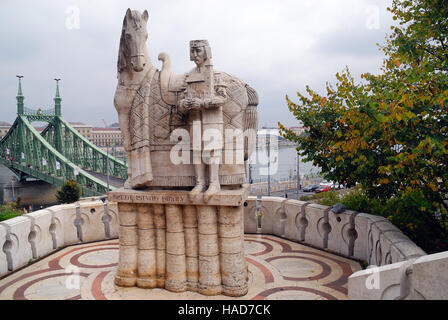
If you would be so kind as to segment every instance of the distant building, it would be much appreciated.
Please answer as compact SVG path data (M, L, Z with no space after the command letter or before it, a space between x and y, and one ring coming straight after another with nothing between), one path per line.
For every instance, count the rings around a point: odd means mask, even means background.
M81 122L69 122L70 125L79 132L79 133L92 142L93 142L93 127L92 125L88 125Z
M123 141L119 123L114 123L107 127L94 127L91 125L80 122L69 122L71 126L75 129L82 135L98 147L104 148L108 146L123 147ZM263 142L270 138L271 134L277 137L278 141L282 141L285 139L280 136L278 127L271 127L263 126L262 129L257 131L257 137L258 141ZM11 125L6 122L0 121L0 139L2 139L10 129ZM309 128L300 126L292 126L294 127L289 127L294 133L299 134L309 130ZM37 127L36 130L41 133L44 129L44 127Z
M123 141L121 131L117 122L107 128L95 127L79 122L70 122L70 125L74 128L86 138L94 144L99 147L116 146L123 146Z
M9 130L11 126L12 125L6 122L0 121L0 139L2 139L6 134Z
M294 127L289 127L289 129L293 131L296 135L299 135L305 132L305 131L309 131L309 127L297 126L292 126Z
M278 127L273 127L263 126L262 129L257 131L257 140L259 144L265 144L269 140L272 142L275 137L277 138L279 146L295 146L296 144L292 141L287 140L280 135L280 131ZM297 135L299 135L309 130L309 128L308 127L298 126L293 126L288 128L286 128L291 130Z
M122 146L123 144L122 136L120 128L114 127L110 127L106 128L93 128L93 138L92 142L96 145L100 147L113 146Z
M123 141L120 129L118 123L114 123L109 127L105 128L97 127L79 122L69 122L70 125L75 129L82 135L98 147L115 146L119 147L123 146ZM4 137L9 130L12 125L6 122L0 121L0 140ZM36 127L37 132L42 132L46 127Z

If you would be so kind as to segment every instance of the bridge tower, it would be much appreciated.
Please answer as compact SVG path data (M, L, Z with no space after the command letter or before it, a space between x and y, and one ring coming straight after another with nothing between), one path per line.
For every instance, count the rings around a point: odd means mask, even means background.
M24 151L23 149L25 145L25 129L23 123L19 122L18 125L18 138L13 145L15 152L13 152L17 158L19 162L24 163ZM19 81L18 86L18 92L16 97L17 103L17 114L20 118L24 113L24 101L25 97L23 97L21 80L24 76L16 75ZM19 179L22 180L25 176L19 173Z
M55 111L56 121L54 122L55 132L55 147L58 152L63 153L62 134L62 126L61 122L57 120L57 117L61 117L62 116L61 111L61 102L62 100L60 96L59 90L59 86L58 84L61 79L55 78L56 84L56 92L54 100Z
M7 134L0 141L0 163L16 173L22 181L29 177L47 182L60 188L66 180L71 179L76 181L81 185L83 196L93 196L102 195L115 188L100 180L109 175L124 181L127 177L127 167L125 163L111 156L96 146L68 123L62 116L59 83L60 79L56 79L56 92L54 98L54 108L45 110L40 107L36 110L25 107L21 81L24 76L16 76L19 80L17 96L17 117ZM35 121L49 123L40 133L31 125Z
M18 88L18 92L16 97L17 101L17 114L19 115L23 115L24 113L24 97L22 92L21 79L24 77L22 76L15 76L19 79Z

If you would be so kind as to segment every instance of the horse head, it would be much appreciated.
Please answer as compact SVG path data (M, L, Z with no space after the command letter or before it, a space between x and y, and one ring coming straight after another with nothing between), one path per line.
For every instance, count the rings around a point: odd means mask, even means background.
M142 15L139 11L128 9L124 18L120 43L118 62L118 71L119 73L125 70L139 72L143 71L147 63L149 63L149 58L147 54L146 43L148 36L147 30L148 14L147 10L145 10Z

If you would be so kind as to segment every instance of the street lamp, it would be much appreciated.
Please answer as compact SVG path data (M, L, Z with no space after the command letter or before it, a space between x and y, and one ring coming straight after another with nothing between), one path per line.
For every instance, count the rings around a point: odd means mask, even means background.
M249 184L253 184L252 171L252 166L250 162L248 165L249 169L248 167L249 171Z
M267 145L268 163L268 196L272 195L271 194L271 183L270 178L271 180L270 173L270 160L271 162L270 155L270 134L269 137L267 140Z
M297 155L297 200L299 200L299 189L301 189L300 178L300 157L298 153Z
M15 192L14 188L15 178L13 177L11 178L12 188L12 199L14 203L15 200Z
M107 143L107 158L106 162L107 178L107 189L108 191L110 190L110 186L109 169L109 143Z

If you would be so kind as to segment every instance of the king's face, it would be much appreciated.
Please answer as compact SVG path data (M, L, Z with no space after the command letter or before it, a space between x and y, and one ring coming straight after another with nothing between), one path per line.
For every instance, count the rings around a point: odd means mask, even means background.
M203 65L206 59L205 48L203 47L192 47L190 51L192 59L196 64L198 67Z

